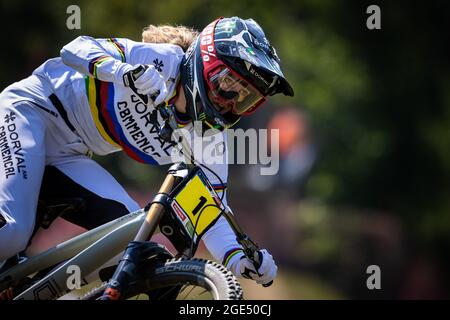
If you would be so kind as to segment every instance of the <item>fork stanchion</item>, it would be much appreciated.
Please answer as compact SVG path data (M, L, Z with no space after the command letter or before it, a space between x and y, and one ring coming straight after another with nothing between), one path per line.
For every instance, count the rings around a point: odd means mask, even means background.
M128 246L125 253L112 277L109 282L100 300L116 300L120 299L122 288L126 288L131 279L140 260L140 245L149 239L153 235L164 212L165 208L162 203L154 202L150 205L146 218L140 228L138 233L133 241ZM166 177L158 193L159 194L168 194L173 188L175 181L175 176L169 173Z
M164 211L164 206L159 203L152 203L150 207L146 216L145 220L140 228L140 229L134 240L135 241L147 241L155 231L157 227L161 217ZM175 178L172 174L168 174L165 179L158 193L160 194L163 193L167 194L171 191L173 187L175 182Z

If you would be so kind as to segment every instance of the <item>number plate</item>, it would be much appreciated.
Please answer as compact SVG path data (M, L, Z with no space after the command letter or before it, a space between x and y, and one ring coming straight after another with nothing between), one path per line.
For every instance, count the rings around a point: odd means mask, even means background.
M216 221L219 218L222 206L221 202L217 194L209 183L201 170L199 170L173 198L171 205L177 217L185 227L186 231L191 235L195 242L199 236L200 238Z

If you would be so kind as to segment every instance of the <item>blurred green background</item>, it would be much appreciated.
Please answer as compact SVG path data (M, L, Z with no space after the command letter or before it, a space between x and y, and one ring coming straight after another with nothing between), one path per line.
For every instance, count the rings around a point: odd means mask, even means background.
M230 168L228 200L245 228L257 242L271 251L279 264L279 278L271 288L263 289L243 280L248 299L382 299L448 298L450 285L448 254L450 250L450 82L449 56L450 3L445 1L410 2L306 0L276 1L195 0L183 1L174 0L148 1L144 0L48 1L0 0L0 28L2 32L2 49L0 53L0 89L27 76L46 59L57 56L61 47L79 35L99 37L124 37L139 41L143 27L149 24L181 24L200 29L218 16L237 16L254 19L263 27L282 60L282 67L296 93L294 98L276 97L253 117L239 122L242 128L281 128L281 173L272 177L260 177L257 172L258 167L237 165ZM161 182L165 170L138 164L121 153L98 159L143 206ZM366 29L366 7L375 3L381 7L381 30ZM81 9L81 30L68 30L66 7L76 3ZM368 290L366 268L373 263L381 268L381 290Z

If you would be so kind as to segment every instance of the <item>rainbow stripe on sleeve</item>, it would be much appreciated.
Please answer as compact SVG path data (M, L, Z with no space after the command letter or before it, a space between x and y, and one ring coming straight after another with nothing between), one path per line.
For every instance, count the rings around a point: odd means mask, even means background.
M228 263L230 262L231 258L238 254L243 252L242 248L233 248L225 253L222 263L224 266L228 268Z
M117 118L114 106L114 85L113 83L101 81L92 77L85 76L85 85L91 113L95 124L100 134L106 141L115 147L123 149L130 157L140 162L154 165L158 164L153 157L141 151L129 143Z
M100 65L104 62L110 59L114 59L112 56L108 55L102 55L93 59L89 62L89 73L95 78L97 78L97 70ZM119 53L121 62L126 62L125 49L125 47L115 38L110 38L106 40L112 44L115 49L117 49L118 53Z
M109 38L107 41L111 43L118 51L121 57L121 61L124 62L126 62L125 51L125 47L121 44L120 43L116 38Z
M104 56L100 56L91 60L89 64L89 72L93 77L97 78L97 68L104 62L110 59L114 59L111 56L107 55L102 55Z

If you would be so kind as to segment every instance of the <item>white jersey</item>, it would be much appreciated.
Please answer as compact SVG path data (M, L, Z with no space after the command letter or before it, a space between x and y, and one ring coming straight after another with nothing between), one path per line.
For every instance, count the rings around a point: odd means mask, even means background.
M184 54L183 50L178 45L144 43L121 38L97 39L86 36L80 36L62 48L60 58L49 59L34 71L33 75L38 76L48 83L46 93L39 90L32 90L32 86L27 86L27 79L21 81L18 95L22 98L27 97L44 107L60 103L68 123L94 154L103 155L123 150L135 160L152 165L173 163L171 156L173 144L164 141L159 136L157 127L163 123L161 117L152 105L147 105L129 88L114 79L114 73L121 63L127 63L131 65L146 64L153 65L165 78L170 98L174 92L179 73L180 64ZM214 166L214 170L225 183L227 176L227 164ZM219 179L206 172L214 185L221 187ZM56 102L48 98L53 94L58 98ZM190 129L191 123L185 128Z
M164 76L170 97L174 92L179 73L179 68L184 52L179 46L167 44L153 44L137 42L126 39L96 39L82 35L62 48L60 57L48 60L35 70L31 76L6 88L0 96L4 105L13 105L15 101L29 101L42 113L54 118L63 119L67 126L87 147L92 152L98 155L104 155L122 150L137 161L154 165L171 163L172 145L162 140L158 134L157 125L162 125L162 118L152 105L145 105L133 91L114 78L115 71L123 62L132 65L145 64L152 65ZM205 243L212 254L219 260L227 256L226 252L235 252L230 250L239 246L236 241L235 236L223 217L204 235ZM225 191L228 169L226 162L207 165L218 176L205 169L205 173L217 191ZM19 221L26 221L25 213L34 211L14 207L14 212L24 212L24 219L19 219L19 213L15 218ZM25 241L31 230L16 232ZM6 204L0 207L0 213L12 211ZM36 193L40 185L37 181L30 193ZM9 194L11 188L4 184L5 194ZM16 188L23 191L23 185L18 183ZM9 237L8 232L4 231L0 236ZM59 134L55 131L54 136L57 140ZM222 144L226 146L224 134ZM187 124L185 128L190 129L191 124ZM21 198L19 190L16 198ZM208 163L207 158L200 161ZM26 107L20 107L27 113ZM224 160L228 157L224 151ZM24 117L23 124L27 123ZM29 145L34 145L32 140Z

